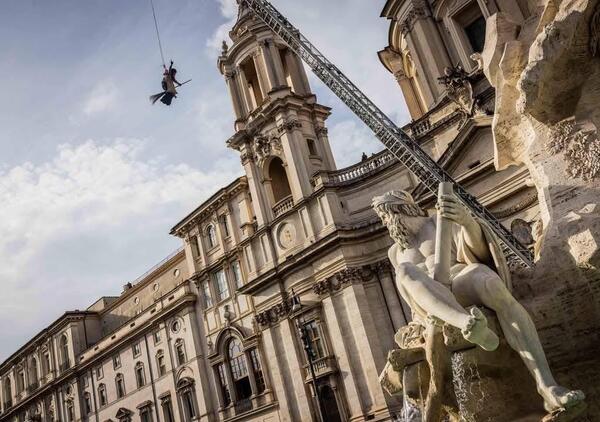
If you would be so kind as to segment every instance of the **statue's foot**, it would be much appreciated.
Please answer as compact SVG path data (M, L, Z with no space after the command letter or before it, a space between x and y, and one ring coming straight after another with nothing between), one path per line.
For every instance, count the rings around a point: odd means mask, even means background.
M582 403L584 403L585 397L584 393L579 390L570 390L564 387L558 386L550 386L539 391L544 399L544 406L547 411L551 412L562 409L566 409L566 410L577 407Z
M478 345L483 349L487 351L492 351L496 350L499 344L499 338L487 325L487 320L484 314L477 308L473 307L470 312L471 314L467 327L462 330L462 334L465 339L470 342Z
M547 389L551 397L549 400L545 400L545 408L550 412L542 420L542 422L568 422L578 420L579 416L584 412L587 406L584 400L585 396L582 392L578 390L572 391L562 387L554 386ZM562 403L560 407L551 408L557 404L555 403Z

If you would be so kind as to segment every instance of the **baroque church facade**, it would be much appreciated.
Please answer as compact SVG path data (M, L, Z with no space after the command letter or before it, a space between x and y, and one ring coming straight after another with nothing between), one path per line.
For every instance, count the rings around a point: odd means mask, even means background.
M385 394L377 379L394 344L394 333L411 320L410 310L398 295L387 253L392 241L370 206L372 197L393 189L410 190L425 207L433 206L433 196L385 150L349 167L337 170L329 142L326 122L331 110L317 102L300 59L246 10L242 9L217 62L233 104L235 132L226 145L239 154L245 174L221 189L173 227L171 234L181 238L183 247L124 288L119 296L101 298L84 311L66 312L0 365L0 421L302 421L319 420L315 392L322 398L324 421L392 420L400 414L402 401ZM475 195L526 244L533 245L538 201L526 169L518 166L496 172L491 129L494 93L471 56L482 48L486 17L498 9L512 14L516 20L527 18L527 5L515 0L501 2L388 0L381 15L390 20L389 46L378 53L383 64L397 79L413 120L403 128L462 185ZM306 332L315 372L313 379L298 328Z

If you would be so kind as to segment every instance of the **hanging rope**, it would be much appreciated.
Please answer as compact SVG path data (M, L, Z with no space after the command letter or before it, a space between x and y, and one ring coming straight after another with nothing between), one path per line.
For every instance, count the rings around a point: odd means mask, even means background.
M150 0L154 21L156 32L159 48L160 53L163 66L164 67L166 68L166 64L163 51L157 20L154 4L153 5L153 0Z

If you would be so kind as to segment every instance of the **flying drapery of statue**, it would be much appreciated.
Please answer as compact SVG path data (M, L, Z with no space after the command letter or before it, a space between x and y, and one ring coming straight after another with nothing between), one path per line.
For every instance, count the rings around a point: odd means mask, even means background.
M488 351L494 351L498 346L498 336L488 327L486 318L478 306L487 307L496 313L508 344L520 355L534 379L547 412L577 413L584 407L584 394L580 391L572 391L557 384L551 372L534 324L528 313L511 294L510 272L495 236L483 225L451 194L441 195L436 207L440 216L451 222L453 227L446 237L447 246L440 245L440 249L452 248L451 259L447 280L436 280L432 276L436 267L436 233L440 230L435 217L429 217L426 212L417 205L410 194L404 191L392 191L373 199L373 208L387 228L394 242L388 254L396 272L396 284L401 295L412 309L414 323L427 327L433 320L440 326L447 325L459 329L465 339ZM438 240L444 241L443 236L437 236ZM467 311L468 306L476 306Z

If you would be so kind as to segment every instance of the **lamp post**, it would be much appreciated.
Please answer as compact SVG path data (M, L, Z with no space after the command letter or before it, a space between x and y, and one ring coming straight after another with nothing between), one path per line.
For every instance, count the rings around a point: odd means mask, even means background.
M324 407L320 395L316 380L316 374L313 360L314 354L308 332L305 326L305 321L298 318L295 321L302 343L309 366L314 390L316 396L317 406L320 422L326 422L323 415L323 409ZM292 288L292 312L295 313L299 311L302 307L299 296L294 293Z

